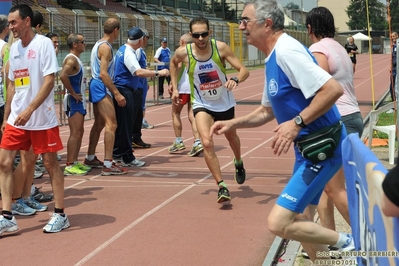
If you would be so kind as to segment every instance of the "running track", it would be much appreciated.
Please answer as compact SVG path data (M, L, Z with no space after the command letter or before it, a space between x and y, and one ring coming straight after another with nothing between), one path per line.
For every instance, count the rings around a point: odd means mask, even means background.
M108 265L170 266L185 265L240 265L261 266L275 237L267 230L267 216L277 197L289 179L293 162L293 152L277 157L272 154L270 144L276 122L258 128L239 130L243 156L248 180L242 185L237 185L233 180L234 167L232 163L233 155L224 136L215 136L215 146L224 177L233 198L230 205L216 204L217 187L207 168L202 156L191 158L186 155L193 141L185 109L183 113L183 136L187 149L177 154L169 154L167 149L174 139L171 123L170 104L162 104L148 107L146 117L156 128L143 131L143 140L152 144L151 149L136 149L135 156L146 162L146 167L132 168L126 176L101 177L99 169L94 169L89 175L82 177L65 177L65 206L72 227L57 234L43 234L42 228L48 220L48 212L40 213L30 217L17 216L20 229L17 233L0 237L1 265L93 265L97 266ZM251 77L234 91L237 101L236 116L245 115L257 107L260 102L264 82L263 69L251 71ZM358 99L364 118L372 107L371 76L368 55L359 55L354 81ZM389 86L389 55L373 55L373 79L375 86L375 100L380 99ZM85 133L79 158L82 162L88 146L88 134L93 120L87 120L85 124ZM51 192L48 173L43 178L35 180L36 186L42 186L44 191ZM60 132L65 145L69 133L68 126L60 126ZM96 155L103 160L103 142L101 136ZM64 156L60 166L65 166L66 149L59 153ZM48 209L53 210L55 205L51 202ZM152 99L151 89L148 99Z

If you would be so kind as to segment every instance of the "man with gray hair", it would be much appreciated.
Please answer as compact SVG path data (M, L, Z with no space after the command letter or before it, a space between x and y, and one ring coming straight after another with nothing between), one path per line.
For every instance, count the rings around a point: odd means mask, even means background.
M126 100L126 106L120 106L114 99L114 104L116 115L117 125L113 155L115 161L120 161L123 166L143 166L145 163L136 159L133 154L132 149L132 142L133 126L138 113L142 111L142 90L138 88L141 84L140 78L164 76L169 76L169 70L165 69L159 71L155 71L141 68L136 56L135 50L142 46L144 34L140 28L134 27L129 30L127 43L120 47L115 56L115 74L113 82L119 92Z
M338 248L342 251L354 251L354 240L351 234L339 233L313 222L313 215L323 190L327 183L342 166L341 144L346 135L346 130L342 125L341 118L335 103L343 93L343 88L332 76L316 64L316 60L308 49L299 42L284 32L284 14L281 7L275 0L246 0L239 24L239 28L245 34L248 44L254 45L266 55L265 64L265 83L262 101L260 106L248 115L229 120L215 122L210 131L219 134L240 128L248 128L260 126L276 119L279 125L273 130L274 135L270 144L274 154L278 156L287 152L294 143L295 157L295 163L292 176L279 196L268 217L267 223L270 231L274 234L283 238L300 241L312 260L330 258L327 246L330 245ZM323 130L330 130L329 138L333 138L336 145L324 146L327 136L320 136ZM308 152L309 148L319 145L317 149Z

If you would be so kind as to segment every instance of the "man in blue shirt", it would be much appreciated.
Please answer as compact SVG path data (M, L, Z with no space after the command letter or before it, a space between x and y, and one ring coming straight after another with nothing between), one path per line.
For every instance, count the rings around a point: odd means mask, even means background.
M169 64L171 56L171 52L169 48L168 47L167 48L168 44L166 37L161 40L161 47L158 48L156 52L154 57L154 61L157 63L164 63L166 64L162 66L158 66L157 70L168 69L169 71ZM158 79L158 95L160 99L163 99L164 87L164 83L165 77L160 76ZM170 84L170 77L168 76L166 78L169 87Z
M142 112L142 89L139 88L143 85L140 78L163 76L169 76L169 70L165 69L160 71L141 68L136 56L136 50L142 46L144 34L140 28L134 27L129 30L127 43L120 47L115 56L115 74L113 82L119 93L125 97L126 101L126 106L120 106L114 99L114 105L116 113L117 125L115 136L115 140L113 152L113 157L122 163L122 166L143 166L145 163L136 159L133 154L132 149L132 137L135 120L140 112Z

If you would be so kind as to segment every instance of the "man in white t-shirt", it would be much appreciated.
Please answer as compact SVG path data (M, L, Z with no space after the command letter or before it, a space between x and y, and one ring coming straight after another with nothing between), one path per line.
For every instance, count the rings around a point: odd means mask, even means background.
M2 213L0 217L0 234L18 230L18 226L12 213L13 159L19 149L28 150L32 146L35 154L42 154L45 167L50 175L55 203L55 210L47 225L42 229L46 233L53 233L58 232L70 226L67 216L64 212L64 178L56 156L57 152L63 148L59 133L58 122L55 109L54 98L54 78L58 68L56 56L52 42L48 38L34 33L31 27L32 10L29 6L23 4L13 6L10 10L8 17L8 24L15 38L21 38L10 47L9 73L10 85L7 89L9 94L4 116L8 118L0 148L0 178L2 197Z

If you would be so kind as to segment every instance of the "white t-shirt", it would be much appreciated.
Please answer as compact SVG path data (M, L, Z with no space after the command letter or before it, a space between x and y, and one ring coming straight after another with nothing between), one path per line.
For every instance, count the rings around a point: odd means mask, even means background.
M57 72L58 67L55 50L52 41L47 37L36 34L27 47L22 47L22 43L20 39L12 45L10 49L10 59L9 80L14 81L15 89L15 94L11 103L11 112L7 122L9 124L14 125L15 120L20 113L24 111L37 95L44 83L44 77ZM55 109L54 98L54 90L52 90L44 101L32 114L26 125L17 128L28 130L43 130L52 128L58 126L58 122Z
M333 39L329 38L324 38L317 42L311 45L309 49L313 53L317 52L325 55L328 61L330 73L337 82L343 87L344 93L337 101L336 104L341 115L342 116L348 115L356 112L360 112L355 92L353 81L353 72L352 63L344 47Z

